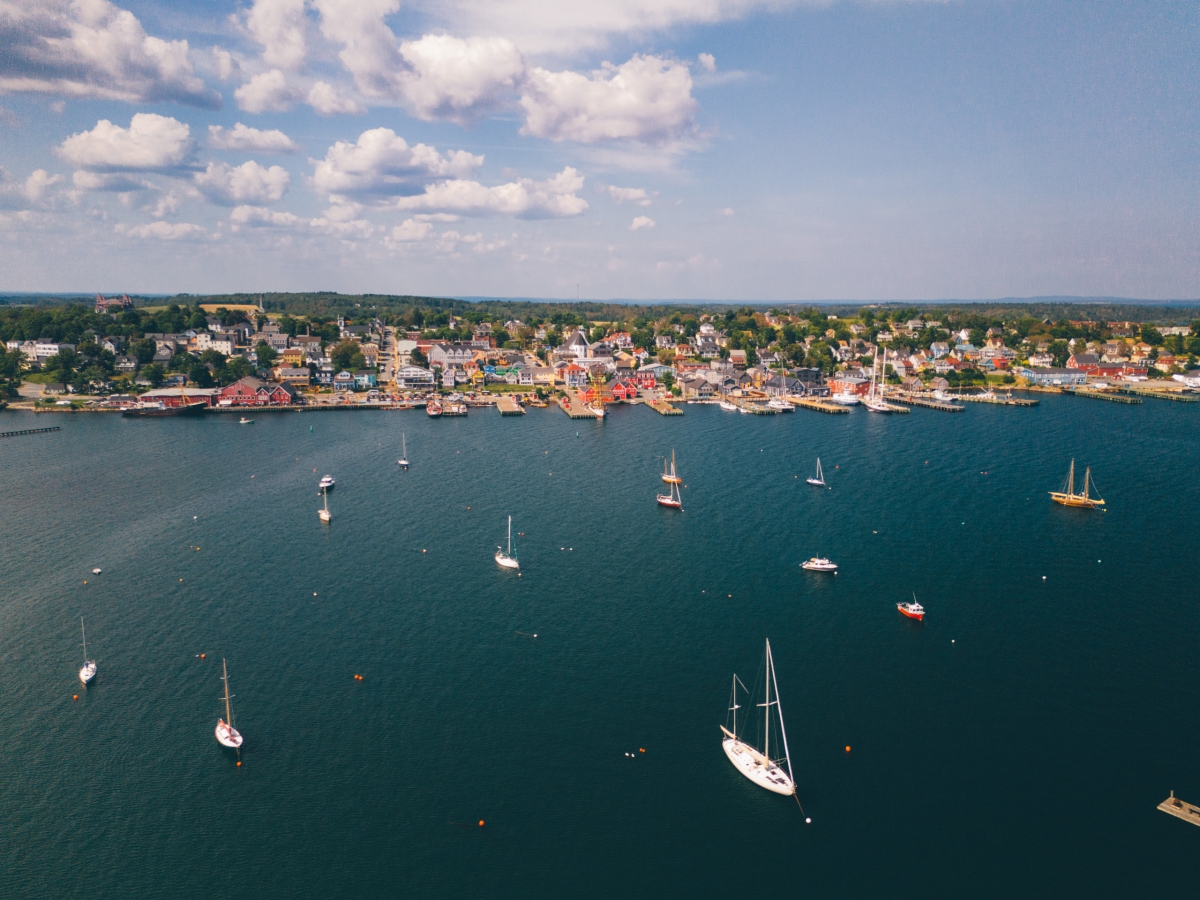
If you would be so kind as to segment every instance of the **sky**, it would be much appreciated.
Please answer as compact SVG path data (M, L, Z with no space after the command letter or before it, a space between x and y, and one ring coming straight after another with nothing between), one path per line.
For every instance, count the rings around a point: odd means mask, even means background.
M773 301L860 299L933 300L1055 295L1200 298L1200 6L1194 3L865 0L438 0L0 0L0 290L150 293L327 290L394 294Z

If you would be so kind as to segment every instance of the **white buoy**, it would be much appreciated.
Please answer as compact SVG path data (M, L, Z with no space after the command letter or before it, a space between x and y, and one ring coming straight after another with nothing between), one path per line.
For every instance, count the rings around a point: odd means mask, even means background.
M811 817L806 817L806 824L811 824Z
M1046 580L1046 576L1042 576L1042 580Z

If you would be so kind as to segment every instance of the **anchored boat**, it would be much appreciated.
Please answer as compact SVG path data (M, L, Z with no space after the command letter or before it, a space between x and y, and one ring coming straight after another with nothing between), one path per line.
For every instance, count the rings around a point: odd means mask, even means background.
M916 601L915 592L912 603L904 602L898 603L897 607L901 614L909 618L922 621L925 613L923 606Z
M406 445L406 438L404 433L402 431L402 455L398 462L402 469L407 470L409 463L407 456Z
M79 671L79 679L86 687L95 676L97 671L96 662L88 659L86 644L86 635L83 618L81 615L81 628L82 642L84 657L84 664Z
M722 746L731 763L747 778L759 786L776 793L786 795L794 795L796 791L788 749L770 645L767 639L765 653L765 702L758 705L764 708L763 749L759 750L739 735L737 724L737 711L740 707L737 701L738 686L745 687L734 673L730 711L733 717L733 730L720 726L724 736ZM770 755L770 735L773 722L772 707L775 707L784 753L782 760L775 760ZM772 700L772 687L775 695Z
M243 738L232 724L231 707L226 662L223 658L223 674L222 679L225 685L224 698L226 719L219 718L215 731L215 736L219 743L226 747L237 749L243 744Z
M680 484L681 480L676 473L675 458L675 453L673 450L669 470L664 456L664 471L662 475L662 481L669 484Z
M680 489L681 478L676 473L673 450L670 472L670 478L665 472L662 479L670 485L667 495L660 494L656 495L657 504L670 508L682 510L682 505Z
M814 557L801 564L801 568L809 571L826 572L831 572L836 574L838 568L837 564L826 558L822 558Z
M498 546L495 556L495 560L501 567L513 569L519 569L519 562L512 548L511 514L508 518L508 541L507 552L502 548Z
M1085 469L1085 479L1082 494L1076 494L1074 490L1074 481L1075 461L1072 459L1064 491L1049 492L1053 501L1062 505L1070 507L1095 509L1104 506L1105 501L1098 497L1089 496L1090 474L1090 467Z
M807 483L818 486L826 486L826 482L824 480L820 459L817 457L816 468L816 473L815 477L810 477L806 479Z
M328 509L327 490L323 490L322 493L324 501L324 507L318 511L320 520L325 523L331 522L332 515Z

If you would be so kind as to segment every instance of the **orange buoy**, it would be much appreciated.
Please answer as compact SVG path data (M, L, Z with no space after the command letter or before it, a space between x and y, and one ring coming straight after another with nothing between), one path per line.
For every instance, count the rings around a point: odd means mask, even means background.
M239 759L236 764L237 767L241 767L242 763Z
M76 694L77 695L73 695L73 700L78 700L78 695Z
M639 752L644 753L645 753L645 749L643 748L639 748Z
M84 583L84 585L87 585L88 583L86 580L82 583Z
M851 752L851 747L852 746L848 745L844 748L847 753Z
M484 820L480 819L478 823L479 827L484 827L485 823Z
M199 655L201 659L205 659L206 658L206 654L203 653Z
M183 578L180 578L179 581L181 583L183 582Z

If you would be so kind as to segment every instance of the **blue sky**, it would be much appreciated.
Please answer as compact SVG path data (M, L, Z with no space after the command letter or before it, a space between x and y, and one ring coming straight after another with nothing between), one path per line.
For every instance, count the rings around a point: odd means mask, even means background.
M982 298L1049 294L1169 298L1200 297L1200 11L1194 3L792 2L785 0L611 0L599 4L545 0L256 0L244 3L81 0L0 0L0 290L256 291L314 289L455 295L662 298L774 300Z

